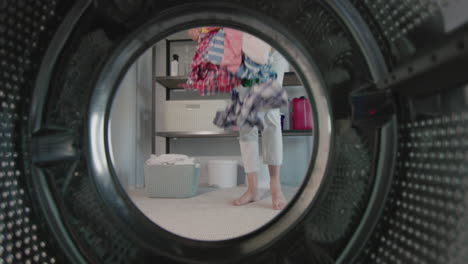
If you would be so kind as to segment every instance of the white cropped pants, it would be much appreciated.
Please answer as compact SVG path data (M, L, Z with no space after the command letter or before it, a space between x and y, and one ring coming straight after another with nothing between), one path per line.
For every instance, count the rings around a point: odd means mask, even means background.
M281 166L283 159L283 146L281 126L280 108L276 109L272 109L260 114L260 116L264 122L264 128L262 132L262 154L264 164ZM245 126L240 129L240 135L239 140L242 159L244 166L245 173L257 172L259 169L259 144L258 139L259 135L257 127L249 127ZM275 50L272 55L272 68L277 74L277 81L282 85L285 71L288 66L288 62ZM239 91L241 97L246 91ZM239 90L247 90L241 87Z

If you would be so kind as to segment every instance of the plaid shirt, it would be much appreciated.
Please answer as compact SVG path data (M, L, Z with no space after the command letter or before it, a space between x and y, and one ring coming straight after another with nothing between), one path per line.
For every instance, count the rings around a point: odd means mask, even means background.
M233 90L231 94L232 99L224 111L218 111L213 121L213 123L219 127L226 128L233 126L239 126L237 127L247 126L252 127L257 126L261 131L264 127L263 120L259 117L258 113L267 111L270 109L279 108L288 104L288 97L285 89L275 80L270 80L259 85L254 85L249 91L243 100L241 100L237 91Z
M188 90L198 90L199 94L203 96L206 95L212 95L220 92L229 93L233 88L238 86L241 84L241 80L227 70L227 68L216 65L206 61L208 49L210 44L210 40L216 35L217 31L212 31L201 35L191 66L191 70L187 82L181 86Z

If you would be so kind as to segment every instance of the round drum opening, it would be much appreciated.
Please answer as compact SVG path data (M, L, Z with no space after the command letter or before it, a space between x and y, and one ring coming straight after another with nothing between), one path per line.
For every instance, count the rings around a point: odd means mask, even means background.
M330 109L326 92L318 70L310 54L295 37L289 34L280 26L270 20L256 17L247 10L235 14L222 9L191 11L189 7L158 16L156 20L150 22L129 36L112 54L101 71L91 98L89 113L89 125L87 130L89 139L89 166L99 193L116 220L127 226L127 232L131 233L150 248L171 254L170 252L185 252L185 257L191 259L201 258L205 260L238 256L240 252L247 255L265 247L283 235L297 223L309 208L322 182L327 166L330 153L332 128ZM116 122L112 118L112 103L119 99L118 88L132 64L146 51L157 42L179 31L206 25L237 29L262 39L280 53L296 71L297 77L303 84L305 95L310 98L313 122L313 148L306 174L297 194L288 205L274 220L250 233L243 234L239 237L210 240L226 240L221 243L206 241L192 241L205 239L185 236L176 232L170 233L156 225L136 208L122 186L117 171L115 145L112 138L112 127ZM218 254L213 255L215 248Z
M310 165L314 148L313 123L311 104L315 106L315 100L310 99L295 70L285 58L267 43L245 32L226 27L210 26L176 32L155 43L138 58L127 71L115 94L110 113L109 143L112 165L118 179L135 205L150 219L161 227L180 236L197 240L216 241L236 238L257 230L275 218L294 198L303 183ZM233 55L240 54L229 62L222 61ZM236 40L240 45L236 48L230 44ZM319 182L313 187L318 191Z

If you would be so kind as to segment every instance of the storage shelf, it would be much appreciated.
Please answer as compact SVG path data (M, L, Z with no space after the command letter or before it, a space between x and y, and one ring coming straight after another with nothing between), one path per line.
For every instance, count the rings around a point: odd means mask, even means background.
M198 132L156 132L155 135L160 137L173 138L204 138L227 137L238 137L240 132L236 131L225 131L227 132L221 131L222 132L214 131L200 131ZM283 130L282 133L283 136L312 136L312 130Z
M185 88L179 86L180 84L184 84L187 80L187 77L183 76L163 76L161 77L156 77L156 81L162 85L166 88L170 90L183 89Z
M287 87L288 86L300 86L304 85L302 83L297 76L298 75L294 72L287 72L284 74L283 85L283 86Z
M155 80L166 88L172 90L177 90L184 89L178 85L183 84L186 82L187 78L186 76L162 76L160 77L156 77ZM288 86L301 86L302 84L295 73L293 72L286 72L284 76L283 85L283 86L287 87Z

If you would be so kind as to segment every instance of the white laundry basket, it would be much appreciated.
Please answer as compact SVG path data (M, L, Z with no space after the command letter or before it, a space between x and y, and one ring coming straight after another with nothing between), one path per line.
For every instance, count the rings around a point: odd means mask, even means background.
M208 183L211 186L222 188L228 188L237 186L237 170L238 162L235 160L210 160L207 164L209 179Z

